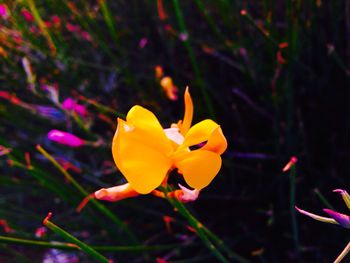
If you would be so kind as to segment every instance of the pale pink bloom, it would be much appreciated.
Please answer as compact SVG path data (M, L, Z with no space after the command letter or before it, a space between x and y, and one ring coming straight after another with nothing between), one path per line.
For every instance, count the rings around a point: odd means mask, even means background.
M58 130L51 130L48 134L48 139L54 141L58 143L72 147L79 147L85 144L85 141L82 139L70 133Z
M195 201L198 197L200 192L201 191L197 189L191 190L185 187L180 184L178 184L182 191L182 194L178 195L178 197L179 201L184 202L190 202Z
M56 104L59 104L59 93L58 86L56 85L49 85L45 84L41 86L42 90L46 91L48 94L48 98L49 96L50 100Z
M295 165L297 162L297 157L293 156L289 159L291 160L286 164L282 170L284 172L285 172L291 169L291 167Z
M188 33L187 32L183 32L179 34L179 39L183 42L187 41L189 36L188 37Z
M47 229L46 227L40 227L36 229L35 233L35 237L40 238L44 237L46 235Z

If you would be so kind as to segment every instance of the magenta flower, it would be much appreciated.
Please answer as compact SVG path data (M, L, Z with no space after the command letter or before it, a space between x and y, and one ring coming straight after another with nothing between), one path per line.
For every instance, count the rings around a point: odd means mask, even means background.
M76 104L75 100L71 98L66 98L62 104L62 107L67 110L73 110Z
M26 21L32 23L34 20L34 18L32 14L26 9L22 9L21 12Z
M299 207L294 207L298 210L297 211L318 221L334 224L337 224L345 228L350 228L350 216L334 211L330 209L323 209L323 211L327 213L330 217L325 217L314 214L298 208ZM347 192L347 191L341 189L337 189L332 192L340 193L348 209L350 209L350 196Z
M66 29L71 32L73 33L77 33L81 31L81 27L78 25L76 25L69 23L66 24Z
M82 117L84 117L88 115L88 114L87 110L85 106L77 103L74 99L70 98L66 98L62 104L62 107L67 110L76 112L76 113Z
M340 225L345 228L350 228L350 216L334 211L330 209L323 209L324 213L325 212L332 218Z
M7 19L9 17L9 13L8 8L5 4L0 4L0 15L3 19Z
M51 130L48 134L47 136L49 140L68 146L73 147L79 147L85 144L85 141L82 139L70 133L58 130Z
M327 213L330 217L325 217L314 214L304 210L300 209L297 207L295 207L297 211L301 213L318 221L319 221L332 224L336 224L341 226L345 228L350 228L350 216L335 211L330 209L323 209L323 211ZM340 193L342 198L346 205L349 210L350 208L350 196L347 192L347 191L341 189L337 189L332 192ZM350 251L350 241L348 244L340 254L334 262L335 263L339 263Z

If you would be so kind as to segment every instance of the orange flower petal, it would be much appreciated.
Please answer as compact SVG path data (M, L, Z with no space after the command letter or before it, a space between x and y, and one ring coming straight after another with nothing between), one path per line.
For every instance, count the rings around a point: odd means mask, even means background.
M182 150L191 146L197 145L201 143L206 142L206 144L201 149L211 151L221 154L226 150L227 146L227 142L225 137L223 134L221 129L219 125L210 119L206 119L198 123L190 128L190 129L185 136L184 142L180 147L181 151Z
M183 153L175 157L175 165L180 171L183 175L186 182L190 187L200 190L208 185L218 173L220 169L222 161L220 155L210 151L201 150L197 150Z
M171 144L166 135L161 125L155 115L150 111L140 106L136 105L130 109L127 115L126 120L127 125L137 130L137 133L142 141L140 142L147 144L152 147L165 154L169 154L172 152L172 148Z
M116 186L109 188L103 188L99 190L94 193L94 196L96 199L109 201L114 202L128 198L134 197L138 195L140 195L130 186L129 182L125 184Z
M117 166L135 191L142 194L147 194L159 186L165 177L172 164L170 159L166 154L167 147L163 147L168 144L171 150L171 145L166 136L164 144L161 139L156 137L146 129L139 129L138 126L131 126L123 120L118 119L118 128L113 140L112 147L113 158ZM146 127L150 128L148 123ZM157 133L156 128L154 133Z
M207 142L201 149L202 150L206 150L214 152L221 155L226 149L227 147L227 142L225 137L220 127L220 126L213 130Z
M185 135L187 133L191 126L193 115L193 104L192 99L189 92L189 88L187 86L184 94L185 110L183 121L179 127L180 129L181 134Z

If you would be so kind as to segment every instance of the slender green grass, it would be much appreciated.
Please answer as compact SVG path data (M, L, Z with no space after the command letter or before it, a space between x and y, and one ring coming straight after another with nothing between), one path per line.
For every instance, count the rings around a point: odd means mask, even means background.
M123 230L128 237L132 242L137 242L137 240L135 236L124 222L120 219L112 212L103 205L100 202L93 198L91 198L90 203L98 210L114 222L119 228ZM37 145L37 150L47 158L64 176L78 191L81 195L82 197L86 197L90 195L67 171L45 150L39 145Z
M185 39L182 40L183 43L187 51L195 76L197 85L199 86L203 98L207 108L210 116L215 119L215 111L208 93L205 86L205 83L202 77L199 66L190 41L190 36L188 31L186 27L185 21L181 10L179 1L177 0L173 0L173 4L180 31L180 34L184 34Z
M320 189L315 188L317 189L314 189L314 192L320 200L326 207L331 209L333 210L335 209L331 204L319 190Z
M230 258L242 263L247 263L251 262L247 260L235 253L225 246L223 241L221 240L200 222L191 214L184 204L179 201L175 198L169 198L167 192L169 194L170 188L165 190L165 195L170 204L175 208L177 212L181 214L188 222L191 227L195 230L195 232L198 236L217 259L221 262L225 263L230 261L223 255L219 249L223 249L227 253Z
M66 241L70 242L75 245L82 250L87 254L98 261L99 262L104 263L108 263L111 261L105 257L90 246L76 238L49 220L49 214L48 217L44 219L44 225L66 240Z
M291 222L293 237L294 246L296 253L299 253L300 251L299 231L297 219L295 206L297 205L295 204L296 198L296 174L297 176L296 170L296 166L295 164L291 166L290 171L290 184L289 195L290 201L289 199L290 205L290 210Z
M44 22L41 17L39 12L34 1L32 0L25 0L29 8L33 15L35 20L46 39L51 53L52 55L56 55L57 51L57 48Z
M80 250L79 247L73 246L69 243L60 242L54 241L50 241L27 239L5 236L0 236L0 243L7 244L19 245L28 246L46 249L49 248L54 248L62 250ZM141 253L147 251L158 251L167 250L178 247L180 244L171 244L167 245L154 245L148 246L144 245L136 246L98 246L92 245L90 247L97 251L114 252L122 252L137 253Z

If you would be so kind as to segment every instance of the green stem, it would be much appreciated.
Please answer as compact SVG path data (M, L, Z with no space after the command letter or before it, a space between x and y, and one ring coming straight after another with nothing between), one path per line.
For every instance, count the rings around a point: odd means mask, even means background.
M56 55L57 51L57 49L53 41L51 36L48 31L46 26L40 15L39 11L37 9L35 4L33 0L26 0L28 6L30 10L33 15L35 21L40 29L42 33L46 39L52 55Z
M21 245L26 246L31 246L39 248L54 248L64 250L79 250L79 248L68 243L58 242L54 241L50 242L39 240L34 240L26 239L11 237L0 236L0 243L9 244ZM137 246L92 246L90 247L98 251L109 251L114 252L112 251L123 252L134 252L153 251L157 251L171 249L179 246L179 244L171 244L167 245L163 245L145 246L141 245Z
M37 145L37 150L47 158L64 176L66 179L68 181L81 193L82 197L86 197L90 195L67 171L56 161L52 155L51 155L39 145ZM125 232L130 239L131 240L136 244L137 240L133 233L131 232L125 223L120 220L117 216L105 207L95 199L91 197L90 202L90 203L94 205L97 209L108 217L119 227Z
M350 241L341 253L334 262L335 263L340 263L343 258L349 253L350 249Z
M208 24L213 31L223 42L225 41L225 37L222 34L220 30L217 26L215 22L210 15L208 11L205 7L201 0L195 0L195 2L198 8L201 12L206 20Z
M243 258L232 251L224 245L222 240L221 240L200 222L195 218L181 202L176 199L168 197L169 190L165 189L165 195L170 204L174 206L179 213L185 218L186 218L191 227L195 230L197 235L200 237L203 242L220 262L230 262L219 250L216 246L217 246L224 250L228 254L231 259L235 259L238 262L245 263L249 263L249 261ZM216 244L215 244L209 239L211 238Z
M251 24L252 25L262 34L264 38L270 42L274 46L278 48L279 44L279 42L272 37L271 36L270 34L266 34L266 33L254 20L249 13L245 10L244 10L245 12L243 14L241 10L241 15L248 20Z
M180 214L186 218L191 226L191 227L195 229L197 235L201 238L203 242L209 249L213 254L215 256L216 256L219 261L225 263L229 263L229 262L216 247L209 239L202 228L202 224L195 219L183 206L175 201L176 200L169 199L169 202L177 209Z
M109 10L105 0L101 0L100 3L102 14L109 30L112 36L115 43L118 43L118 38L116 32L117 32L113 21L112 16Z
M292 229L294 245L297 253L298 253L300 249L299 244L299 234L297 221L295 205L296 184L296 166L295 164L291 166L290 173L290 209L292 225Z
M180 8L179 1L177 0L173 0L173 3L178 23L180 29L180 33L185 34L186 34L187 38L182 41L186 49L195 75L196 81L199 87L200 87L201 93L204 99L204 101L208 109L209 113L212 118L215 118L215 114L214 109L207 91L205 88L204 84L198 64L192 48L190 40L190 36L188 34L183 16L183 15Z
M23 263L32 263L34 262L26 258L23 254L19 252L14 249L11 248L4 244L1 244L0 247L0 249L2 249L13 257L14 257L13 260L15 260L10 262ZM2 253L1 255L3 255Z
M67 241L72 243L76 245L87 254L94 258L100 262L109 263L110 261L101 254L91 247L85 243L79 240L58 226L56 225L46 218L44 221L44 225L59 235Z
M334 208L330 203L318 189L316 189L318 188L314 189L314 192L324 205L329 208L333 210L334 210Z

